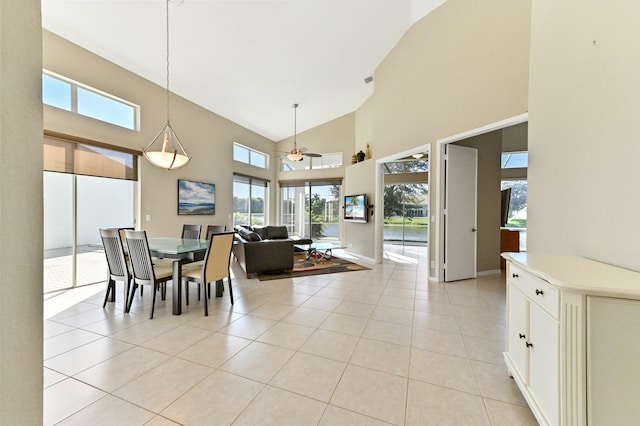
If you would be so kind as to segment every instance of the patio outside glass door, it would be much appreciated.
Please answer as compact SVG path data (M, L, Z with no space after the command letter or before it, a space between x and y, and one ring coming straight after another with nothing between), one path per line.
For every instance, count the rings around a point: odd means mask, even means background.
M391 185L385 185L384 212L385 212L384 223L384 242L406 244L427 244L428 240L428 226L429 222L428 201L428 184L395 184Z
M107 267L98 229L105 228L135 227L134 210L136 181L77 175L65 173L44 172L44 293L106 281Z

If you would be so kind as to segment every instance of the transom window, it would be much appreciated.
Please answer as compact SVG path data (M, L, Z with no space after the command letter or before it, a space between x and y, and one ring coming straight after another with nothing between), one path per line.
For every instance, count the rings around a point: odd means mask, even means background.
M528 167L528 152L507 152L502 154L501 159L501 166L503 169L514 168L524 168Z
M303 156L302 161L292 161L284 156L281 160L281 166L280 170L284 172L300 170L310 170L336 168L341 167L343 164L342 160L343 156L342 152L336 153L324 153L319 156Z
M132 130L139 130L139 106L93 88L48 71L44 70L42 76L43 104L58 108Z
M233 146L233 160L265 169L268 167L268 155L259 151L253 149L240 144L234 141Z

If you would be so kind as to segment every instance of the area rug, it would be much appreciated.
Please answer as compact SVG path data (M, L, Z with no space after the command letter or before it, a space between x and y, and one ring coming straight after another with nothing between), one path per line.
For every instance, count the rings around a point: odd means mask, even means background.
M333 256L329 259L324 259L317 262L316 261L306 260L304 254L294 255L294 268L290 273L286 271L278 271L271 273L258 274L259 281L264 281L287 278L292 278L333 273L337 273L355 271L369 270L370 268Z

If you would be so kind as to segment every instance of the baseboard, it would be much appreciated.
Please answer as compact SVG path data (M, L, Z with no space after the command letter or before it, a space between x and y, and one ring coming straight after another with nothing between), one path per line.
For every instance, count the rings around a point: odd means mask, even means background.
M374 259L367 257L354 253L342 249L342 252L348 256L350 256L358 260L359 261L355 263L359 263L370 268L374 266L376 264L375 259Z
M478 276L485 276L490 275L501 274L503 270L499 269L495 269L497 270L479 271L475 274Z

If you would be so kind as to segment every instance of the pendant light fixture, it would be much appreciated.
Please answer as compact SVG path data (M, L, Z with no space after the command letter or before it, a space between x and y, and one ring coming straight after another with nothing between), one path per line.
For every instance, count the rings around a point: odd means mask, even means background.
M297 147L296 133L297 127L297 107L300 106L296 103L297 104L293 104L294 112L294 146L292 151L287 154L287 158L292 161L301 161L303 158L303 153Z
M170 102L169 79L169 0L166 0L166 98L167 122L163 129L156 135L143 151L144 155L151 164L157 167L169 170L174 170L185 166L190 160L190 159L170 124Z

